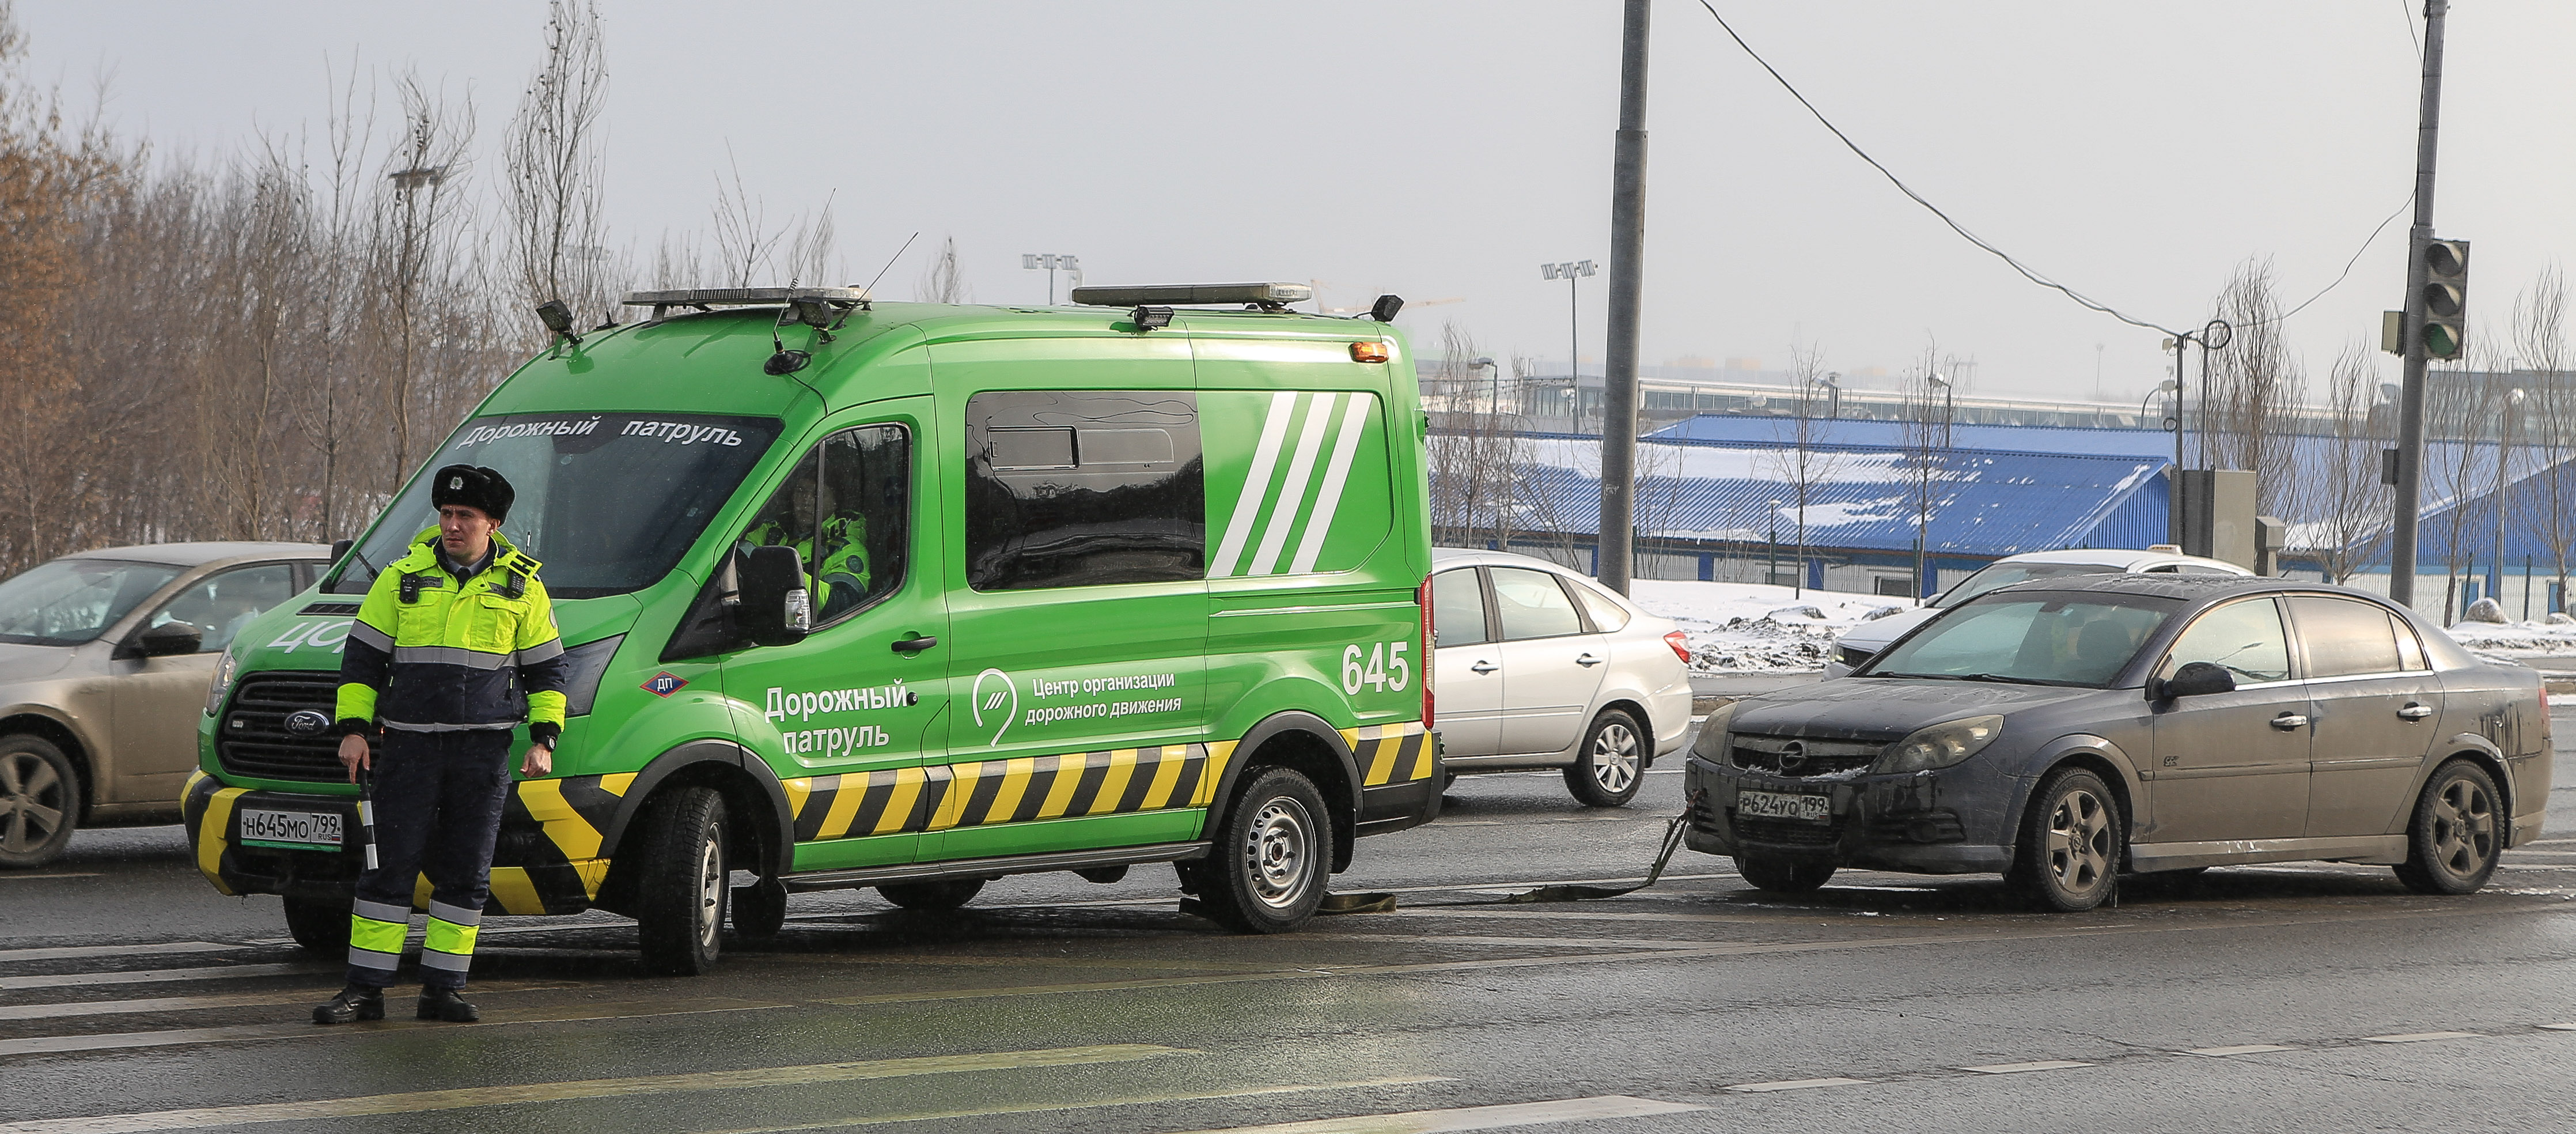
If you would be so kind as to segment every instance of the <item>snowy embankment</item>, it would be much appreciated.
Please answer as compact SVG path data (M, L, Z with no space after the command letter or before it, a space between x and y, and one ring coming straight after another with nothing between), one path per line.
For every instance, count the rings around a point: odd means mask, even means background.
M1879 612L1908 609L1913 603L1881 596L1812 590L1800 593L1787 586L1660 580L1634 580L1632 598L1647 611L1673 620L1687 636L1692 650L1691 670L1710 673L1815 672L1823 668L1830 645L1843 631Z
M1845 630L1877 614L1910 608L1913 603L1881 596L1811 590L1801 594L1788 587L1749 584L1637 579L1632 587L1634 600L1647 611L1673 620L1686 634L1692 650L1691 670L1704 673L1792 673L1821 671L1831 644ZM2464 621L2447 629L2451 637L2473 652L2503 661L2576 657L2576 623Z

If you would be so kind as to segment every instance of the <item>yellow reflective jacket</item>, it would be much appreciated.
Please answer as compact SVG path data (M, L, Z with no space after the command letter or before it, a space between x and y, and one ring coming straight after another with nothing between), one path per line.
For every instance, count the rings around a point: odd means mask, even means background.
M493 563L461 585L438 561L438 528L417 535L407 554L378 573L350 630L344 652L335 714L346 732L372 731L375 726L410 731L506 729L527 721L533 739L551 744L562 728L570 670L537 562L496 532Z

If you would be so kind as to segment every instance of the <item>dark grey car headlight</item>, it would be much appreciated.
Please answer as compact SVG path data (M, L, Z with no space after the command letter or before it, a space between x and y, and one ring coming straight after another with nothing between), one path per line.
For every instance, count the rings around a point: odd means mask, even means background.
M1901 773L1949 767L1961 763L1987 746L2000 734L2003 717L1999 715L1981 715L1928 726L1889 746L1872 767L1876 773Z
M1703 721L1691 750L1695 756L1713 763L1725 763L1731 717L1740 703L1732 702L1710 713Z

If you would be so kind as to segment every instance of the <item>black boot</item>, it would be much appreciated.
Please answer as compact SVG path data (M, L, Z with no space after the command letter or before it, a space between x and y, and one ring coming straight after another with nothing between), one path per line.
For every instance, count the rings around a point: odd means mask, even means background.
M479 1020L479 1010L461 997L461 990L424 986L417 1004L417 1019L436 1020L455 1023L475 1022Z
M313 1019L316 1024L333 1025L359 1021L381 1020L384 1016L384 1001L382 988L351 983L338 994L313 1010Z

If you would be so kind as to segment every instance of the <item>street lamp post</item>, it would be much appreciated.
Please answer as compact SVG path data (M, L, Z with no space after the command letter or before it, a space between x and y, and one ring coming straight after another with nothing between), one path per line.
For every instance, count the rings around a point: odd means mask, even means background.
M1496 550L1508 550L1507 535L1505 531L1507 499L1514 470L1506 468L1501 470L1483 469L1475 470L1474 474L1480 482L1491 476L1500 490L1493 503ZM1503 431L1499 403L1500 391L1499 364L1492 357L1477 357L1470 362L1470 368L1483 367L1493 374L1489 397L1489 407L1484 431L1488 439L1499 437ZM1490 459L1496 456L1495 447L1489 447L1485 455Z
M1577 285L1580 278L1596 275L1595 261L1587 259L1578 261L1541 264L1543 279L1549 280L1564 279L1569 285L1569 389L1579 391L1579 302ZM1578 391L1575 395L1575 432L1580 432L1580 399Z
M2203 446L2205 455L2206 411L2209 353L2212 349L2224 349L2232 340L2232 326L2223 320L2214 319L2197 331L2183 333L2164 341L2164 347L2175 352L2174 376L2171 382L2174 394L2173 430L2175 434L2175 456L2169 479L2169 542L2179 545L2185 543L2182 520L2180 473L2185 469L2184 390L2183 382L2187 360L2187 348L2195 342L2202 346L2203 372Z
M1054 305L1056 292L1055 283L1055 273L1060 270L1070 273L1074 287L1080 285L1081 277L1078 256L1071 254L1022 254L1024 270L1045 270L1048 274L1048 305Z
M1778 511L1783 501L1772 499L1768 501L1769 507L1769 530L1767 538L1766 585L1776 585L1777 567L1777 533Z

